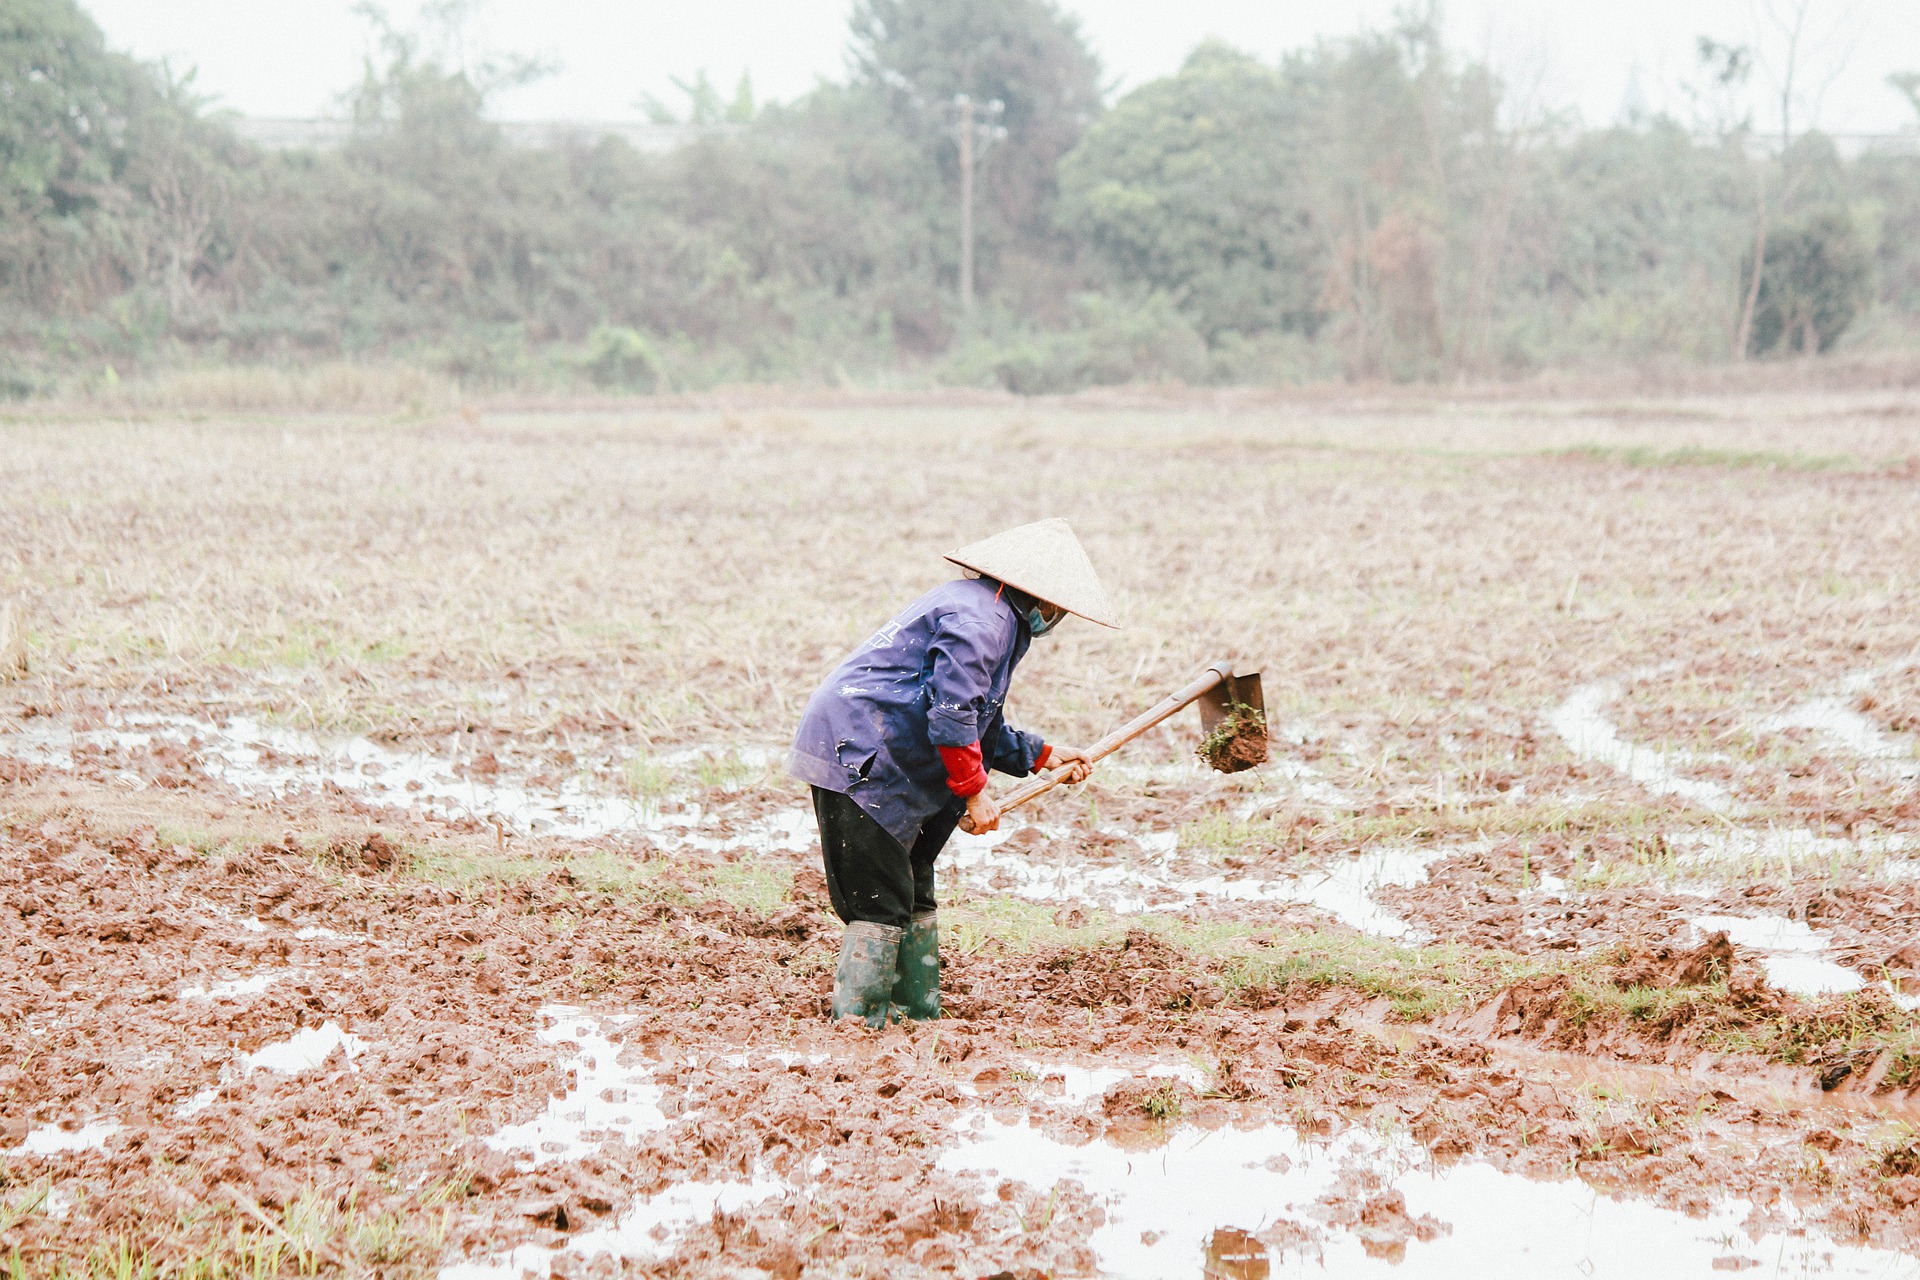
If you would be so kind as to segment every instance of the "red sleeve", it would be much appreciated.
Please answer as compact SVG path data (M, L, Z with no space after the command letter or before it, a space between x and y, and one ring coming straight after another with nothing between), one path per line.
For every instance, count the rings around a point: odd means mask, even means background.
M1036 773L1047 767L1051 754L1051 746L1044 743L1035 761L1031 771Z
M976 742L964 747L937 746L937 748L948 774L948 786L954 795L964 798L973 796L985 788L987 782L980 743Z

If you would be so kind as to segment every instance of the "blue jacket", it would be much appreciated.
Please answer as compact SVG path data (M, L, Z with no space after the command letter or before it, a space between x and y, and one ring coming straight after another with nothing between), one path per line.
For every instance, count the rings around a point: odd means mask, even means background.
M1027 623L992 581L961 579L930 590L854 651L810 697L786 765L789 774L814 786L848 795L906 848L911 847L925 821L959 802L947 786L947 772L935 747L964 747L980 742L985 767L1018 776L1029 775L1044 746L1040 737L1008 728L1001 715L1012 673L1032 642Z

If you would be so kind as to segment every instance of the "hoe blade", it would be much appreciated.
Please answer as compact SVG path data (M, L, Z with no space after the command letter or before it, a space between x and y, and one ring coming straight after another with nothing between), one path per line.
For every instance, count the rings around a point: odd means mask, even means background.
M1226 677L1198 700L1204 735L1199 755L1210 766L1224 773L1237 772L1265 762L1268 757L1268 737L1260 673L1250 672Z

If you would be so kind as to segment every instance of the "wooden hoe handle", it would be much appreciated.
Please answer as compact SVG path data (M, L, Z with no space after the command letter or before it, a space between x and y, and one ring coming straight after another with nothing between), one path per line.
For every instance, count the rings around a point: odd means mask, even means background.
M1199 699L1223 681L1232 678L1233 663L1221 662L1209 667L1202 675L1167 696L1139 716L1110 732L1092 745L1086 752L1090 762L1097 762ZM1005 813L1040 796L1060 784L1059 774L1039 774L1019 784L1000 801L999 810Z

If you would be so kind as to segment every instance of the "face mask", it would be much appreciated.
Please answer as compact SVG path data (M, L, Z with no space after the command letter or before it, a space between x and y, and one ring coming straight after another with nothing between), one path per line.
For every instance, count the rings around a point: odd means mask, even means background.
M1037 638L1046 634L1056 627L1065 615L1064 611L1048 615L1042 606L1037 605L1027 611L1026 617L1029 623L1031 637Z

